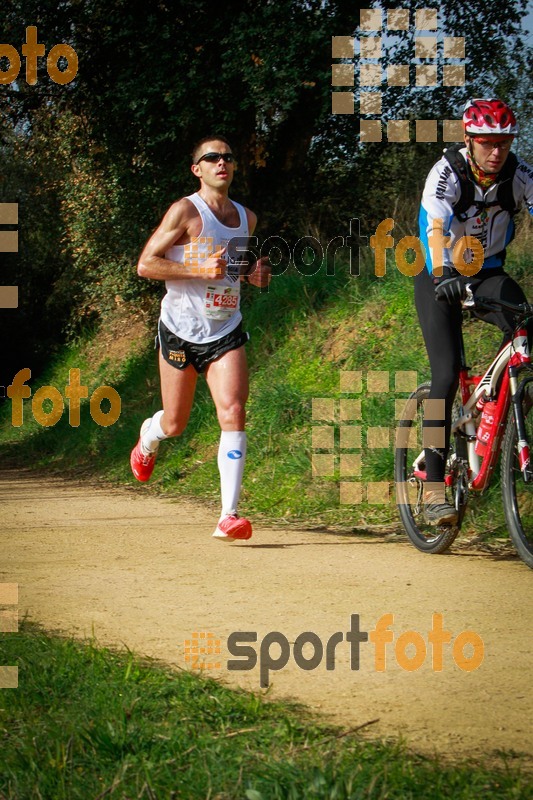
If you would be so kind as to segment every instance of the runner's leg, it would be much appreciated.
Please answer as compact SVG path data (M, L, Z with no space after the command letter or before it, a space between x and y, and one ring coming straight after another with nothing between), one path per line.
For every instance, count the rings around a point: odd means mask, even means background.
M146 419L141 427L140 438L130 455L130 463L132 471L136 479L143 482L148 481L153 473L159 445L162 440L171 436L177 436L183 431L188 421L193 401L197 378L196 370L191 365L181 370L167 363L160 352L159 356L161 391L163 402L163 410L159 411L151 418Z
M184 431L189 419L193 403L198 375L194 367L190 365L181 370L166 362L160 350L159 352L159 361L161 392L163 404L163 414L160 419L161 428L166 437L178 436Z
M167 363L160 349L159 358L161 393L163 401L163 410L158 411L151 419L144 421L141 437L142 449L145 454L156 452L161 441L170 437L180 435L183 431L188 421L193 402L197 378L196 370L191 365L181 370Z
M246 454L245 407L248 396L248 371L244 345L224 354L208 365L206 372L206 377L216 409L221 431L218 460L221 482L222 508L222 516L236 513L240 494Z

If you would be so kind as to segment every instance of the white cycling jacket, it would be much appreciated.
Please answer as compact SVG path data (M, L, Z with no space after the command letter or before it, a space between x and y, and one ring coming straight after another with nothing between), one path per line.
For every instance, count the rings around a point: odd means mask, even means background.
M428 243L428 238L434 230L434 220L442 220L442 228L444 236L451 236L450 247L444 249L444 266L453 267L452 252L455 243L464 236L472 236L479 240L484 250L483 270L503 266L505 259L505 249L514 235L514 222L509 212L498 205L489 206L481 210L475 205L476 201L489 203L496 200L498 182L485 191L474 182L475 200L469 209L462 216L466 218L459 220L454 213L453 206L460 198L460 181L446 158L442 157L433 167L427 178L422 198L419 216L420 239L426 251L426 265L429 272L433 272L433 252ZM513 181L513 195L518 206L525 205L533 216L533 168L519 158ZM466 147L460 151L466 160Z

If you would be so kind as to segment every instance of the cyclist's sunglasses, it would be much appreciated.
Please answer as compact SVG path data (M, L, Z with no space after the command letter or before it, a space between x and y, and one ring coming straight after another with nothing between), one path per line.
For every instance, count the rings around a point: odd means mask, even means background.
M209 163L217 163L221 158L226 163L234 163L234 155L228 152L224 153L210 152L200 157L195 164L199 164L203 160Z
M503 139L492 139L481 136L475 136L471 138L473 138L475 142L479 144L483 149L488 150L492 150L498 148L506 151L510 149L513 142L514 138L513 136Z

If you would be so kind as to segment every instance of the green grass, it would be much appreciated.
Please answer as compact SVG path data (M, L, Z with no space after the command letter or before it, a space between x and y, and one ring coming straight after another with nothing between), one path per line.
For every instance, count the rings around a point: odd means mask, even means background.
M132 653L117 652L49 634L25 621L18 633L0 637L0 663L19 666L19 689L0 690L0 797L4 800L86 800L90 798L204 798L212 800L364 800L413 800L417 798L469 800L474 797L493 800L532 797L530 776L519 771L512 754L504 755L498 768L484 766L472 760L451 764L411 753L401 743L367 742L357 735L318 723L299 706L271 702L263 695L230 690L216 681L141 660Z
M363 435L362 481L393 481L393 449L365 448L367 427L395 428L395 400L407 394L395 391L394 376L397 371L415 370L420 382L430 375L414 306L412 281L389 263L386 277L375 278L371 261L364 262L361 276L350 276L345 266L333 276L323 270L306 279L294 271L273 279L268 293L245 288L243 303L244 319L252 337L247 348L251 380L251 394L248 406L248 457L240 507L248 514L282 520L339 525L349 530L365 525L398 526L395 505L340 505L340 425L338 401L344 397L361 398ZM101 384L114 385L122 399L122 414L115 424L104 429L93 422L84 403L80 428L70 428L66 411L56 426L42 429L32 418L30 401L26 402L26 423L18 430L11 427L9 402L0 411L0 442L4 450L4 463L24 463L68 472L73 469L131 485L128 457L143 419L160 407L156 361L150 338L121 362L103 361L97 371L87 368L87 357L98 335L62 352L38 383L64 388L70 367L80 367L90 393ZM185 494L218 504L219 482L216 460L219 430L210 394L201 378L191 419L183 436L163 444L150 488L172 495ZM470 504L466 524L467 531L506 536L497 480L488 493ZM497 329L479 322L466 325L467 351L475 371L490 362L501 338ZM312 472L312 432L315 425L333 426L336 460L333 476L318 476ZM342 395L339 384L341 371L360 371L365 376L370 369L390 374L389 393ZM330 398L338 404L335 421L313 420L313 399ZM509 269L531 294L533 283L527 275L525 256Z

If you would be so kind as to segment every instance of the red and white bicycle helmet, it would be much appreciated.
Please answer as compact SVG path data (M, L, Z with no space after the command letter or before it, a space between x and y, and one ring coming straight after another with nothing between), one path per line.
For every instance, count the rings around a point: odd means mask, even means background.
M514 113L508 105L499 99L471 99L466 103L463 115L463 124L466 135L485 135L489 134L514 135L518 134L518 125Z

